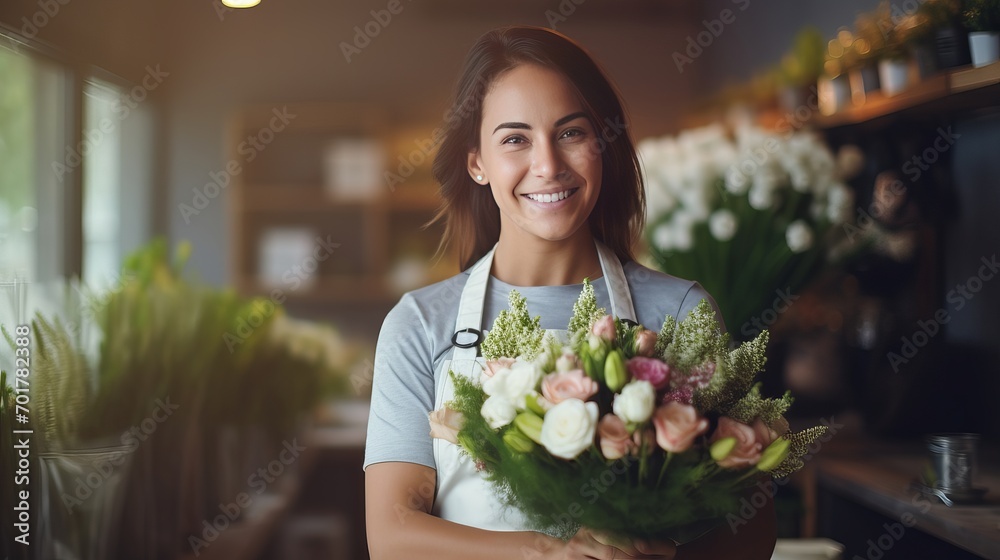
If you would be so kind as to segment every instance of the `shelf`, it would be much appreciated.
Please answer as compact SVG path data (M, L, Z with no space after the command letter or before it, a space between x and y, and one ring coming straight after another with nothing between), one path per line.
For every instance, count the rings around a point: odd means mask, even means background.
M382 275L359 275L328 277L318 278L308 289L303 287L293 291L290 287L281 285L271 286L262 284L255 277L241 277L237 282L241 293L269 297L276 290L280 291L286 302L291 303L307 301L317 303L384 303L394 301L402 294L395 294L386 286Z
M818 127L828 129L876 123L894 117L944 113L1000 105L1000 62L979 68L966 68L935 75L908 88L897 95L888 98L879 92L873 93L863 105L852 107L829 116L819 115L813 121Z
M389 195L384 195L368 200L338 200L327 194L321 186L279 185L243 185L243 203L246 211L258 213L275 212L317 212L356 211L367 209L395 211L434 212L440 204L437 195L429 196L420 191L416 193L399 191Z

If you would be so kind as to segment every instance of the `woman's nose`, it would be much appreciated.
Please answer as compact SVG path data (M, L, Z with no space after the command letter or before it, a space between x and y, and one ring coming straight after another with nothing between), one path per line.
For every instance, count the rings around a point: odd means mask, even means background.
M535 176L549 180L556 180L564 172L564 163L556 147L550 142L535 142L532 161L532 172Z

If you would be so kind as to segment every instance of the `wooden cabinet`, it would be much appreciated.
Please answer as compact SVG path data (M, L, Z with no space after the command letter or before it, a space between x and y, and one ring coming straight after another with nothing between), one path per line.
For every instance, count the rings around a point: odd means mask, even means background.
M431 129L391 127L386 113L371 105L328 103L296 104L291 103L242 107L232 117L228 134L228 160L239 171L231 174L229 200L231 276L240 293L266 295L292 306L374 305L382 309L398 299L402 292L445 278L457 272L456 260L447 256L433 260L444 226L423 227L435 215L440 201L430 173L431 154L427 153ZM347 141L381 145L384 159L368 175L377 179L358 188L363 195L347 197L330 192L330 146ZM314 252L292 250L275 266L272 253L261 254L266 239L277 231L297 231L299 238L313 239ZM402 181L387 181L385 173L397 173L401 165L407 171ZM341 156L338 164L351 165ZM271 271L262 277L262 268Z

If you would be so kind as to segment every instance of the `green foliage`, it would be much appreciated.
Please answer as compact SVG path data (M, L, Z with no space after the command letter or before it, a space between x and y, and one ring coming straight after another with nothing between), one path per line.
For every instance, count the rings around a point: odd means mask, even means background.
M815 83L816 79L823 73L824 58L826 50L826 42L818 28L810 25L801 29L795 36L791 52L782 59L781 68L784 80L791 85L800 86L806 86Z
M770 474L775 478L782 478L798 470L804 466L802 458L809 452L809 446L827 432L827 427L823 426L816 426L794 433L787 434L782 437L790 442L790 448L789 453L785 460L776 468Z
M972 32L1000 32L1000 0L965 0L964 9L962 14L965 25Z
M764 330L754 340L743 343L733 351L723 350L718 353L715 373L707 387L695 392L693 403L699 410L725 413L738 401L751 390L757 373L763 370L766 359L766 347L769 337L768 331Z
M517 290L511 290L508 297L509 309L501 311L481 346L483 356L487 359L496 359L502 357L521 357L525 359L533 359L541 352L543 339L545 332L540 326L540 317L531 318L528 311L526 300Z
M757 418L762 419L765 423L770 424L784 415L794 401L789 390L780 398L776 399L763 398L760 393L761 384L757 382L748 393L741 398L731 407L726 411L726 415L744 424L750 424Z
M673 370L689 371L709 361L715 361L716 357L728 350L729 336L722 333L714 310L706 300L702 299L686 318L674 327L664 351L664 358ZM664 324L664 328L670 321L669 315Z

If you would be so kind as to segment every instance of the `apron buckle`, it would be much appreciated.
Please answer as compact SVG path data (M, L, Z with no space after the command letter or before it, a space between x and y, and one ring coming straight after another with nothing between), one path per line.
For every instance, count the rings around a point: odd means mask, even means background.
M467 348L478 347L480 343L484 340L484 334L479 330L471 327L456 331L452 337L452 344L457 347L462 348ZM462 333L468 333L475 334L477 338L472 342L458 342L458 336Z

